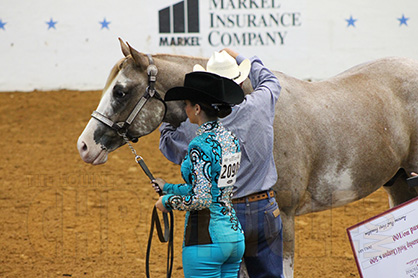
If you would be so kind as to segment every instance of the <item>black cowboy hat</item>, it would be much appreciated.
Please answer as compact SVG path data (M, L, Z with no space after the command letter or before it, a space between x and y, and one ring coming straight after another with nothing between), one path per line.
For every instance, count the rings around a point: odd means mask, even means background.
M185 75L184 87L175 87L168 90L164 99L165 101L182 100L189 100L200 101L212 104L226 104L233 105L241 103L245 97L242 89L240 86L230 79L219 76L219 75L207 72L192 72Z

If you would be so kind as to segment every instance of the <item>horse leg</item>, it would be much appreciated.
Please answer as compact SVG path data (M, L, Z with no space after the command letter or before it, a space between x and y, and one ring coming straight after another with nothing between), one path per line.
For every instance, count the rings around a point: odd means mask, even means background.
M281 215L283 226L283 269L285 278L293 278L294 264L295 237L295 217L293 213L286 213L282 211Z
M400 169L394 177L387 183L383 187L389 196L389 204L391 208L405 202L417 196L418 196L417 192L414 188L410 188L407 183L406 180L408 177L404 169Z
M242 278L250 278L247 271L246 266L244 261L242 261L240 267L239 276L237 277Z

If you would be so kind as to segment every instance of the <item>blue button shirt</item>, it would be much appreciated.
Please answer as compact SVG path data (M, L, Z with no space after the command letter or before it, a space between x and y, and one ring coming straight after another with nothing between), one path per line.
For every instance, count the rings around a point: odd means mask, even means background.
M260 59L256 57L250 58L252 66L249 77L254 90L251 94L246 95L244 101L240 104L233 107L231 114L221 120L224 126L235 134L239 139L242 153L240 170L238 174L234 189L234 194L233 198L238 198L262 191L268 190L277 182L277 173L274 161L273 152L273 143L274 139L273 128L273 124L275 112L275 105L278 99L281 89L279 81L273 73L264 66ZM160 149L165 157L176 164L180 164L186 153L188 144L194 137L198 126L186 120L177 129L164 122L160 127ZM237 62L240 63L245 59L241 55L237 57Z

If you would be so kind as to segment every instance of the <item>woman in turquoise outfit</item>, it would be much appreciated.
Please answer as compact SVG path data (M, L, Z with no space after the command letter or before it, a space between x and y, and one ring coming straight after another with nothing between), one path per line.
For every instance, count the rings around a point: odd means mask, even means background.
M164 194L156 203L156 208L166 212L173 209L187 211L186 215L183 248L183 267L185 277L237 277L241 260L245 249L243 232L231 203L231 195L239 165L241 155L239 140L218 121L218 117L226 117L231 111L231 107L243 101L244 95L241 87L231 80L209 72L193 72L185 75L184 86L172 88L166 93L165 101L180 100L185 100L185 110L190 122L198 124L197 136L190 142L187 154L181 165L181 172L185 184L170 184L159 178L154 181L162 190Z

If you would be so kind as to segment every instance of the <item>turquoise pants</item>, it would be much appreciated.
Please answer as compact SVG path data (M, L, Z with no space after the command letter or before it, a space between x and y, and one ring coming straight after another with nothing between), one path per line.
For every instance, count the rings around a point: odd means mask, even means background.
M238 274L240 263L244 253L245 245L244 241L237 242L230 242L188 246L184 247L182 253L183 267L185 278L200 278L204 277L217 278L236 278Z

